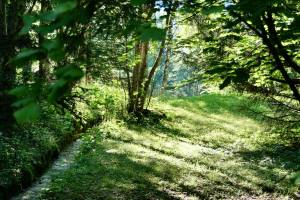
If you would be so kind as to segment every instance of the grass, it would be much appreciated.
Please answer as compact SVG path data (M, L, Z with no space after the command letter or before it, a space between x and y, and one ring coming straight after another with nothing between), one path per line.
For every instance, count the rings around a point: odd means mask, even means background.
M253 103L246 98L233 95L210 94L206 96L174 99L163 99L153 105L154 110L165 113L167 117L159 123L151 124L140 124L126 123L122 121L112 120L90 130L88 134L83 137L83 145L74 165L69 169L54 177L49 187L43 194L43 199L183 199L250 199L255 197L259 199L287 199L298 188L290 184L290 179L292 175L299 167L300 152L286 145L277 135L270 133L270 128L261 122L258 117L248 113L246 107L251 107L257 109L267 109L260 105Z

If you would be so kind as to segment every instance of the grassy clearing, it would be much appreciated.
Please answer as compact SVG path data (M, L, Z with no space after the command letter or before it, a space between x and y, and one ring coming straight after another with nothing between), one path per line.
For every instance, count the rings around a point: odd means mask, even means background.
M292 174L299 166L300 152L288 147L282 142L278 142L279 136L270 134L270 130L256 118L248 114L245 109L245 105L257 109L266 109L260 105L251 104L248 100L243 97L213 94L199 97L172 99L164 99L163 103L152 105L155 110L166 113L167 117L159 123L138 125L116 121L110 121L89 131L84 137L81 152L73 166L66 171L54 177L49 189L43 193L43 199L198 199L288 199L289 195L297 189L291 186L289 180Z

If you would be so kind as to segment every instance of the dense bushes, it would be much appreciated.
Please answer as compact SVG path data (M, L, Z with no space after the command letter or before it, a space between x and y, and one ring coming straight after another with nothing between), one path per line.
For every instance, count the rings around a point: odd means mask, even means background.
M48 165L53 157L57 156L59 151L73 138L74 130L70 114L61 115L56 112L50 107L44 113L43 120L33 123L19 126L15 131L12 137L8 137L0 136L0 199L4 199L23 188L29 185Z
M76 101L75 108L71 113L61 107L57 107L45 103L42 106L42 115L39 121L27 124L18 125L11 137L7 137L1 134L0 137L0 199L6 199L28 186L44 171L51 162L65 146L75 139L79 132L89 127L80 127L76 126L76 118L80 117L85 123L89 126L111 117L118 115L122 112L122 104L123 100L121 90L113 87L105 86L100 86L95 84L88 87L83 86L77 87L75 92L77 96L82 101ZM76 117L74 115L76 112Z

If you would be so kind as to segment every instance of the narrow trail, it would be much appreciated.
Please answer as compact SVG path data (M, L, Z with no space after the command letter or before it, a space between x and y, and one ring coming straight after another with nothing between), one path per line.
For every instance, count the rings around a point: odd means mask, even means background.
M46 173L41 177L30 187L24 192L15 197L14 197L10 200L33 200L40 199L40 196L42 192L48 190L50 181L51 183L51 177L52 177L66 170L74 163L76 155L79 153L80 145L81 147L82 141L79 139L72 143L65 151L61 152L57 160L55 160L51 167L50 167Z

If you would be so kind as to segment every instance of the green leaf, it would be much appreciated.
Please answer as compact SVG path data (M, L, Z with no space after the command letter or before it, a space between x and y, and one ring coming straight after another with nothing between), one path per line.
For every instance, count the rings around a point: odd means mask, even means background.
M58 78L62 78L68 80L78 80L82 77L83 77L84 74L82 70L78 67L74 65L71 65L64 67L58 70L56 74Z
M218 6L214 6L204 7L202 11L203 14L207 15L215 13L222 12L224 10L224 6L222 5Z
M297 173L295 177L295 181L294 181L296 185L300 185L300 172L298 173Z
M67 83L69 83L65 80L63 79L59 79L55 81L54 84L51 85L50 88L51 91L48 97L48 101L52 103L54 103L59 97L63 96L66 88L67 88Z
M57 50L49 52L48 56L50 56L48 57L55 61L58 62L64 59L65 57L65 52L61 49L57 49Z
M62 41L61 41L58 39L54 39L52 40L46 40L43 42L42 47L48 50L49 51L51 51L62 47Z
M31 49L25 48L23 49L22 49L20 53L12 60L12 64L13 63L17 65L19 65L28 60L31 59L31 60L36 59L40 56L42 55L42 50L40 49Z
M54 39L52 40L45 40L42 45L43 48L47 49L49 58L57 62L62 60L65 56L65 53L63 49L63 42L59 39Z
M31 28L33 23L36 21L36 17L34 16L28 15L26 15L23 17L24 25L23 27L19 33L19 35L23 35L28 33Z
M34 98L30 97L26 97L28 98L25 98L15 102L15 103L12 104L12 106L16 107L20 107L28 105L31 103L34 103Z
M67 1L67 2L60 4L55 8L54 9L53 11L46 13L40 17L42 18L40 19L47 21L53 21L59 16L67 12L71 11L76 8L77 4L77 2L75 1Z
M132 0L130 1L132 5L137 6L143 5L144 4L148 2L148 0Z
M9 94L15 96L19 98L24 96L28 94L28 88L24 86L21 86L17 87L9 91Z
M36 54L40 52L40 50L38 49L23 49L16 57L17 59L21 59L24 58L29 57Z
M248 80L250 77L249 71L246 69L236 69L235 71L236 77L234 77L233 81L236 83L243 83L247 81L248 81Z
M296 185L300 185L300 172L296 172L296 173L292 175L291 180L292 183Z
M56 80L52 86L50 87L55 88L59 88L64 87L67 83L67 81L62 79L58 79L60 80Z
M217 74L230 71L232 69L225 67L218 67L207 71L208 74Z
M39 106L35 103L31 103L26 106L20 109L14 113L14 117L15 117L18 123L23 123L30 122L36 120L40 117L40 110Z
M226 77L226 78L223 82L219 87L221 90L228 86L231 82L232 81L232 77Z
M150 41L148 40L159 41L164 40L166 36L166 31L165 29L161 29L156 27L145 27L147 28L142 28L141 32L140 39L144 41Z

